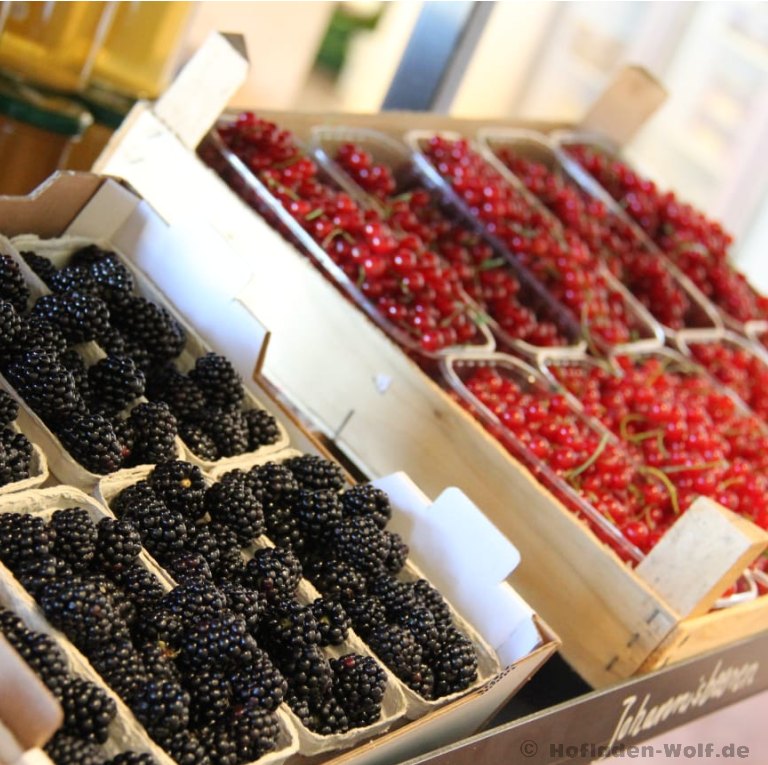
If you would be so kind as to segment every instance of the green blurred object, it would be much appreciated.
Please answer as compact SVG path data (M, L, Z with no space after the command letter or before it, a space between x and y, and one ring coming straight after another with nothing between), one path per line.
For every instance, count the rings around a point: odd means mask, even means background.
M335 10L319 49L315 61L315 66L326 71L336 77L343 68L346 58L350 43L355 33L363 30L370 31L375 29L384 11L385 3L366 4L373 7L373 13L364 14L354 11L356 4L339 3Z

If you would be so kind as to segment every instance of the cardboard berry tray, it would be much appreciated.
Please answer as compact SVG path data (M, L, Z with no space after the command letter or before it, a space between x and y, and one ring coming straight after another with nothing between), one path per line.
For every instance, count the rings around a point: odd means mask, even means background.
M107 239L84 236L68 236L49 238L42 238L33 233L14 236L10 243L17 252L29 250L47 258L59 269L67 265L73 253L83 247L94 244L104 249L115 252L134 278L134 294L141 296L160 306L167 308L167 301L159 290L131 263L130 259ZM201 458L178 437L179 455L206 470L221 464L236 468L243 459L247 460L250 455L270 454L286 447L289 441L288 435L281 422L277 420L279 435L277 440L272 444L262 446L252 452L212 461ZM186 373L193 368L196 360L210 350L187 322L177 315L173 317L182 326L186 339L182 353L174 362L179 371ZM242 406L243 410L264 409L264 405L246 388ZM37 290L46 295L49 291L36 274L31 274L30 280L34 280ZM105 354L99 349L99 358ZM139 401L147 401L143 396ZM18 261L24 261L17 255Z
M364 311L368 317L399 345L417 357L433 359L468 348L476 350L492 350L495 345L493 336L480 317L480 312L474 301L465 294L461 295L462 305L456 309L465 312L474 325L474 334L469 343L433 350L423 347L419 339L385 316L382 312L332 258L323 246L310 236L301 223L280 201L267 185L260 180L235 153L226 146L217 129L222 125L226 124L226 120L217 124L205 138L198 150L204 161L224 179L226 183L268 222L300 248L343 293ZM331 176L320 175L324 182L336 186L336 180Z
M631 339L617 343L612 343L590 331L584 316L580 317L583 331L587 339L588 345L603 353L611 352L623 348L657 347L665 342L662 328L649 311L632 295L603 262L598 262L594 274L603 281L611 302L621 306ZM434 182L441 185L447 198L451 199L467 221L476 220L476 216L470 208L451 187L450 183L440 174L424 150L430 139L437 137L450 141L464 140L465 136L460 132L432 129L416 129L405 132L404 140L412 148L417 165L434 178ZM564 230L560 223L540 202L514 179L498 171L495 164L491 164L483 153L482 147L470 138L468 147L481 158L500 176L500 182L512 187L521 203L545 221L544 229L558 241L563 242ZM487 234L510 262L519 257L491 231L488 224L477 221L485 229ZM583 305L582 312L587 308Z
M506 165L502 156L505 151L517 158L533 161L545 166L550 172L578 195L586 205L598 203L604 210L603 224L611 230L614 236L621 236L623 244L632 248L632 258L652 257L672 288L680 293L689 305L680 318L684 329L690 332L723 330L723 323L720 313L689 279L650 242L645 235L639 235L636 225L627 223L626 214L616 201L585 173L574 169L573 164L565 165L548 136L533 130L517 129L485 128L478 134L478 143L484 156L509 182L525 188L523 180ZM602 241L599 251L595 253L603 258L611 270L630 292L632 291L632 274L620 263L618 254ZM674 339L680 329L667 326L655 310L655 303L643 303L662 326L667 337Z
M431 208L442 213L445 217L480 239L491 251L491 266L507 272L521 286L516 298L536 316L537 321L552 322L568 342L565 347L569 350L587 348L577 320L566 308L556 301L537 279L516 260L509 260L495 242L475 220L468 221L462 218L462 209L457 209L455 195L450 191L419 163L414 162L411 149L404 143L371 129L321 125L311 129L310 144L317 162L344 190L363 204L388 214L386 203L368 194L341 166L334 158L340 146L351 143L370 153L375 163L384 165L389 168L397 182L392 201L396 200L417 186L428 189ZM544 347L509 335L492 315L488 315L487 322L503 349L512 350L534 357ZM483 263L474 267L476 280L482 279ZM553 346L546 346L551 352Z
M614 202L613 209L616 214L623 218L626 223L634 228L638 236L647 242L648 246L660 252L672 262L671 254L662 252L645 231L623 207L620 200L615 200L610 193L587 171L579 163L570 152L574 147L583 146L598 150L612 160L618 160L627 165L632 165L615 143L601 135L591 132L568 129L563 129L552 132L551 143L562 166L576 178L580 179L584 186L592 188L597 194ZM710 299L721 316L726 326L753 339L758 340L768 332L768 320L757 316L744 320L739 320L731 314L715 300ZM744 280L741 287L754 297L759 297L759 293Z
M107 693L117 706L117 714L110 726L108 741L102 745L108 756L113 756L128 749L151 754L159 765L174 765L174 760L155 744L120 697L111 690L85 657L69 640L65 635L51 626L34 600L19 583L10 571L0 561L0 605L14 612L24 623L27 628L51 636L65 657L67 668L71 673L94 683ZM57 510L76 506L86 509L95 521L108 516L93 498L74 488L61 487L52 489L32 490L0 498L0 513L26 513L48 518ZM152 570L153 564L143 553L142 563Z

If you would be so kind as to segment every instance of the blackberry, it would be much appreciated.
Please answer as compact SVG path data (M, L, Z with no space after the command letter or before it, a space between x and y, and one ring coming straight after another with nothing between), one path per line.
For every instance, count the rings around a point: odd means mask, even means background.
M138 404L129 412L128 423L135 435L133 450L130 461L132 465L153 464L177 458L176 438L177 434L177 421L165 404L161 403L146 402Z
M422 663L417 672L408 677L405 681L409 688L414 691L427 700L432 700L438 697L435 686L435 674L432 668L425 663Z
M274 651L281 653L294 653L298 649L310 645L318 645L320 637L318 627L312 609L293 600L285 600L269 604L263 613L259 626L259 635L262 642L267 645Z
M329 696L320 703L315 710L310 712L305 725L313 731L321 735L343 734L349 731L351 726L349 718L344 708L334 696Z
M268 462L262 465L256 465L249 470L247 476L248 483L254 493L261 498L265 506L271 509L291 505L294 501L300 490L298 482L293 474L285 465L275 462Z
M178 765L214 765L210 758L206 747L197 735L187 730L182 730L164 742L164 747L171 755L174 761Z
M206 726L199 731L199 736L201 743L208 755L211 765L237 765L241 762L238 757L235 744L228 731L219 726Z
M104 765L106 758L101 747L67 734L63 731L59 731L54 736L45 746L44 750L50 759L57 765Z
M22 326L19 338L19 347L28 350L35 350L42 351L52 354L63 354L67 349L68 345L66 339L59 329L49 322L37 316L27 316L22 318Z
M176 683L181 683L181 675L175 662L179 652L175 647L162 641L148 641L138 644L138 651L149 679L158 682L166 681Z
M333 675L333 688L334 694L347 716L352 727L364 727L377 721L381 714L381 708L387 683L386 671L371 657L351 653L330 661L330 665Z
M92 582L73 576L46 584L41 590L38 599L41 608L51 624L66 634L76 645L87 653L91 647L110 642L128 635L128 628L119 616L111 600L100 591L98 586Z
M173 363L169 363L152 372L147 382L147 396L152 400L164 401L178 419L183 419L195 418L201 415L206 407L205 397L196 383L176 368Z
M177 648L182 636L184 626L181 617L165 608L158 606L151 610L139 612L132 628L134 637L138 642L160 645L173 649Z
M59 329L70 344L76 344L96 340L109 327L110 315L108 307L101 299L83 292L73 290L39 297L32 308L31 314L48 321Z
M11 303L4 300L0 300L0 357L5 359L16 351L18 342L22 338L23 328L23 321Z
M254 639L249 635L244 619L228 612L224 612L217 617L196 622L186 629L181 644L180 662L191 668L198 668L214 665L220 668L227 666L234 667L248 662L257 648Z
M134 339L127 337L114 327L111 329L121 338L122 342L119 352L123 353L131 358L139 369L147 375L151 373L153 364L153 360L146 348ZM100 343L103 342L103 338L109 338L108 332L100 338ZM108 346L104 345L105 349Z
M307 546L305 538L302 532L290 506L281 507L273 505L265 508L266 533L273 542L281 547L292 550L301 555Z
M129 521L104 518L97 524L95 558L98 565L101 569L112 574L125 570L136 562L141 551L141 534Z
M382 568L390 549L390 540L370 517L352 517L342 520L333 530L331 542L337 557L346 561L362 572L374 574Z
M254 590L237 583L228 582L221 585L220 589L226 600L227 607L231 611L244 619L249 632L255 634L264 605L258 593Z
M400 535L396 533L385 530L382 533L387 537L389 550L384 561L384 568L390 573L394 575L400 572L406 564L409 553L409 548Z
M166 560L170 560L184 550L184 546L187 536L187 526L182 515L166 509L163 505L159 504L128 518L136 528L141 536L142 543L152 555L162 563Z
M188 693L179 685L171 681L156 681L150 680L139 687L129 700L129 705L135 716L153 738L162 744L188 727L190 700Z
M48 285L50 279L54 276L57 270L51 260L47 258L30 251L20 252L21 256L34 273Z
M137 613L135 605L130 599L125 598L123 590L113 581L105 575L96 571L88 577L88 581L97 587L100 592L111 602L119 618L129 626L135 621Z
M29 593L36 597L44 586L51 582L57 581L63 577L70 576L74 574L71 566L65 561L51 555L45 555L40 557L28 559L19 564L14 573L21 584Z
M284 677L272 662L264 651L256 651L252 661L240 667L231 673L230 680L233 702L238 703L252 703L269 710L276 710L283 701L287 692L287 683Z
M19 617L12 612L0 606L0 633L5 635L9 642L14 643L17 637L26 634L28 631L23 622Z
M52 546L55 541L55 530L48 528L45 520L40 517L17 513L1 513L0 518L0 560L14 572L20 564L48 555L52 552Z
M157 606L165 591L155 577L139 563L133 563L122 569L116 569L111 572L115 580L123 589L129 598L139 610L149 609Z
M100 261L109 251L103 249L98 245L94 243L84 246L73 252L70 258L70 265L81 266L89 268L94 264Z
M75 348L70 348L59 355L59 361L64 368L72 375L79 395L86 401L89 395L88 370L82 357Z
M96 295L97 289L96 283L92 276L86 267L71 264L56 271L49 279L48 285L54 293L62 293L72 291L76 291L85 294Z
M219 548L219 543L210 528L210 524L188 524L188 534L185 548L189 553L194 554L201 555L208 565L212 573L216 572L221 556L221 552ZM233 534L234 545L238 550L238 558L239 556L239 546Z
M69 673L65 657L54 639L48 635L27 630L14 633L6 633L6 636L22 658L53 693L58 694L69 679Z
M197 420L197 424L202 430L213 442L217 451L221 458L232 457L247 452L249 447L249 440L248 429L243 412L238 409L209 409Z
M245 546L249 545L265 531L264 515L261 505L250 490L244 485L240 483L220 481L206 490L204 501L204 506L212 519L228 526L237 536L240 543Z
M123 752L113 757L107 761L106 765L157 765L155 758L150 753L127 752Z
M53 554L68 563L74 571L79 572L87 570L94 558L96 553L97 529L86 509L74 507L55 511L50 519L50 526L55 532L55 540L53 546Z
M149 679L146 668L139 653L129 639L123 639L112 643L96 647L89 652L88 660L110 687L122 697L127 699L139 687Z
M72 677L58 689L57 698L61 705L64 715L63 729L85 741L100 743L106 742L108 735L108 727L117 714L116 702L104 691L92 682L81 678Z
M213 578L212 572L210 567L204 556L198 553L184 551L164 560L164 565L173 578L178 582L182 583L194 580L204 580L212 582Z
M351 517L355 516L370 517L380 529L384 529L391 517L391 507L388 495L383 491L370 484L361 484L344 491L341 495L341 502L344 514Z
M207 527L218 545L218 559L213 568L214 581L239 581L245 572L245 562L240 552L240 544L238 536L231 528L221 523L213 522Z
M306 557L304 561L304 574L320 592L325 598L338 599L343 603L366 593L366 582L365 577L344 561L333 558L315 557Z
M294 595L299 585L302 575L302 567L297 557L287 548L264 548L254 552L253 556L246 564L243 579L244 583L268 599L290 597Z
M206 433L200 426L195 423L182 420L179 424L179 435L184 443L199 459L214 462L220 458L220 453L213 438Z
M110 501L109 505L113 512L120 518L130 515L146 505L157 502L158 498L148 481L142 480L129 486L124 489Z
M25 312L30 295L30 291L26 284L24 277L18 264L10 255L0 254L0 299L9 302L20 315Z
M339 645L345 641L348 635L350 625L350 621L340 602L327 600L323 598L317 598L310 606L317 625L320 646Z
M52 429L71 456L90 472L102 475L118 471L123 465L125 454L124 446L119 439L111 422L100 414L77 414L52 425Z
M32 446L28 439L22 434L9 429L1 428L0 433L0 486L23 480L30 477L32 456L33 452Z
M442 630L437 626L435 618L427 608L422 606L416 606L407 614L401 615L398 621L399 625L405 628L410 632L421 647L425 660L435 656L440 647Z
M249 437L249 450L255 450L262 446L271 445L277 442L280 437L280 431L276 420L274 416L265 410L254 408L244 412L244 417L248 431Z
M18 402L9 394L4 391L0 390L0 426L6 426L15 421L18 415Z
M179 617L184 624L194 624L200 621L206 621L218 617L227 608L227 603L224 593L208 581L192 580L179 585L163 597L162 606Z
M268 752L275 749L280 730L278 719L275 713L253 704L245 704L234 707L230 713L224 727L233 742L238 762L250 762L258 759Z
M423 656L421 648L409 631L402 627L392 624L381 624L373 628L367 638L367 642L382 662L386 664L398 678L408 685L414 682L414 678L420 675L420 670L423 663Z
M387 619L386 610L378 598L371 595L362 595L344 602L344 609L356 632L365 640L376 625L386 623Z
M477 680L477 654L471 641L453 628L446 634L434 656L432 663L435 676L435 695L439 697L464 690Z
M216 668L208 668L197 672L189 673L185 678L185 686L191 698L190 711L190 719L193 727L200 727L223 720L232 703L232 689L231 684L227 676Z
M328 662L318 645L308 644L298 648L290 654L275 654L275 659L289 686L290 694L300 699L307 700L310 705L321 703L331 690L332 686L332 673Z
M420 579L413 583L413 589L418 604L427 608L432 614L439 629L442 631L452 626L453 622L450 608L441 594L424 579Z
M387 573L383 573L369 580L368 585L369 594L377 596L387 612L389 619L396 620L412 611L417 604L417 600L413 585L405 582L400 582Z
M308 542L322 544L329 541L334 530L342 521L342 513L337 494L329 490L320 490L314 491L300 490L293 508L293 513L302 534Z
M10 364L7 371L8 379L31 408L46 421L58 418L66 418L84 410L84 403L79 393L74 377L61 363L55 355L42 351L28 351Z
M155 493L164 503L168 508L182 514L186 520L194 521L199 519L205 514L204 499L206 488L206 483L200 468L190 463L178 460L173 460L156 466L150 474L148 480Z
M109 356L116 356L126 358L131 360L138 371L144 374L145 367L130 353L127 345L121 333L117 329L110 325L100 335L98 339L98 343L101 349Z
M134 278L126 266L120 262L119 257L114 253L108 253L89 265L88 271L95 284L98 295L109 305L120 305L131 293L134 287Z
M198 387L203 393L209 406L218 409L224 409L240 406L245 396L245 392L241 378L228 359L212 352L197 358L193 369L189 371L188 376Z
M166 309L153 303L142 296L129 295L113 309L112 320L114 325L127 339L146 349L152 363L160 364L179 356L185 346L186 338L184 330Z
M302 488L312 491L328 490L337 492L344 488L345 481L341 468L334 462L315 455L299 455L282 463L291 470Z
M145 379L143 374L136 366L129 356L109 355L99 361L88 369L88 388L92 410L113 415L119 413L144 393Z

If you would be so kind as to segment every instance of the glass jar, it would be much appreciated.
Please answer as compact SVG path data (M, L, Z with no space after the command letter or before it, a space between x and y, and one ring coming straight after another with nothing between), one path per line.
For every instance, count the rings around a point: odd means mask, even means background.
M82 171L90 170L114 132L120 125L135 103L135 99L95 86L90 86L78 96L78 101L89 111L93 118L93 122L87 129L81 139L73 144L65 165L66 169Z
M0 39L0 67L47 87L72 91L81 89L88 80L96 52L109 28L116 4L112 2L28 2L23 0L7 3L6 16Z
M116 89L137 98L156 98L169 83L178 57L194 4L190 2L150 2L131 0L119 3L113 22L96 56L92 77L94 83Z
M80 137L92 121L90 113L76 102L66 98L46 96L29 86L0 79L0 187L0 194L9 195L27 194L45 180L51 173L65 166L70 148Z

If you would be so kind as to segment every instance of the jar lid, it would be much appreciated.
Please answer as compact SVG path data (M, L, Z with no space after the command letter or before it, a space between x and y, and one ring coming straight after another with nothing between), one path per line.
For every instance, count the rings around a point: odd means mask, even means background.
M77 96L78 101L88 109L96 122L112 129L118 128L128 113L135 104L136 100L118 92L95 85L91 85Z
M91 114L75 101L63 97L46 95L25 84L5 79L0 79L0 113L14 119L55 133L71 136L80 135L93 121Z

